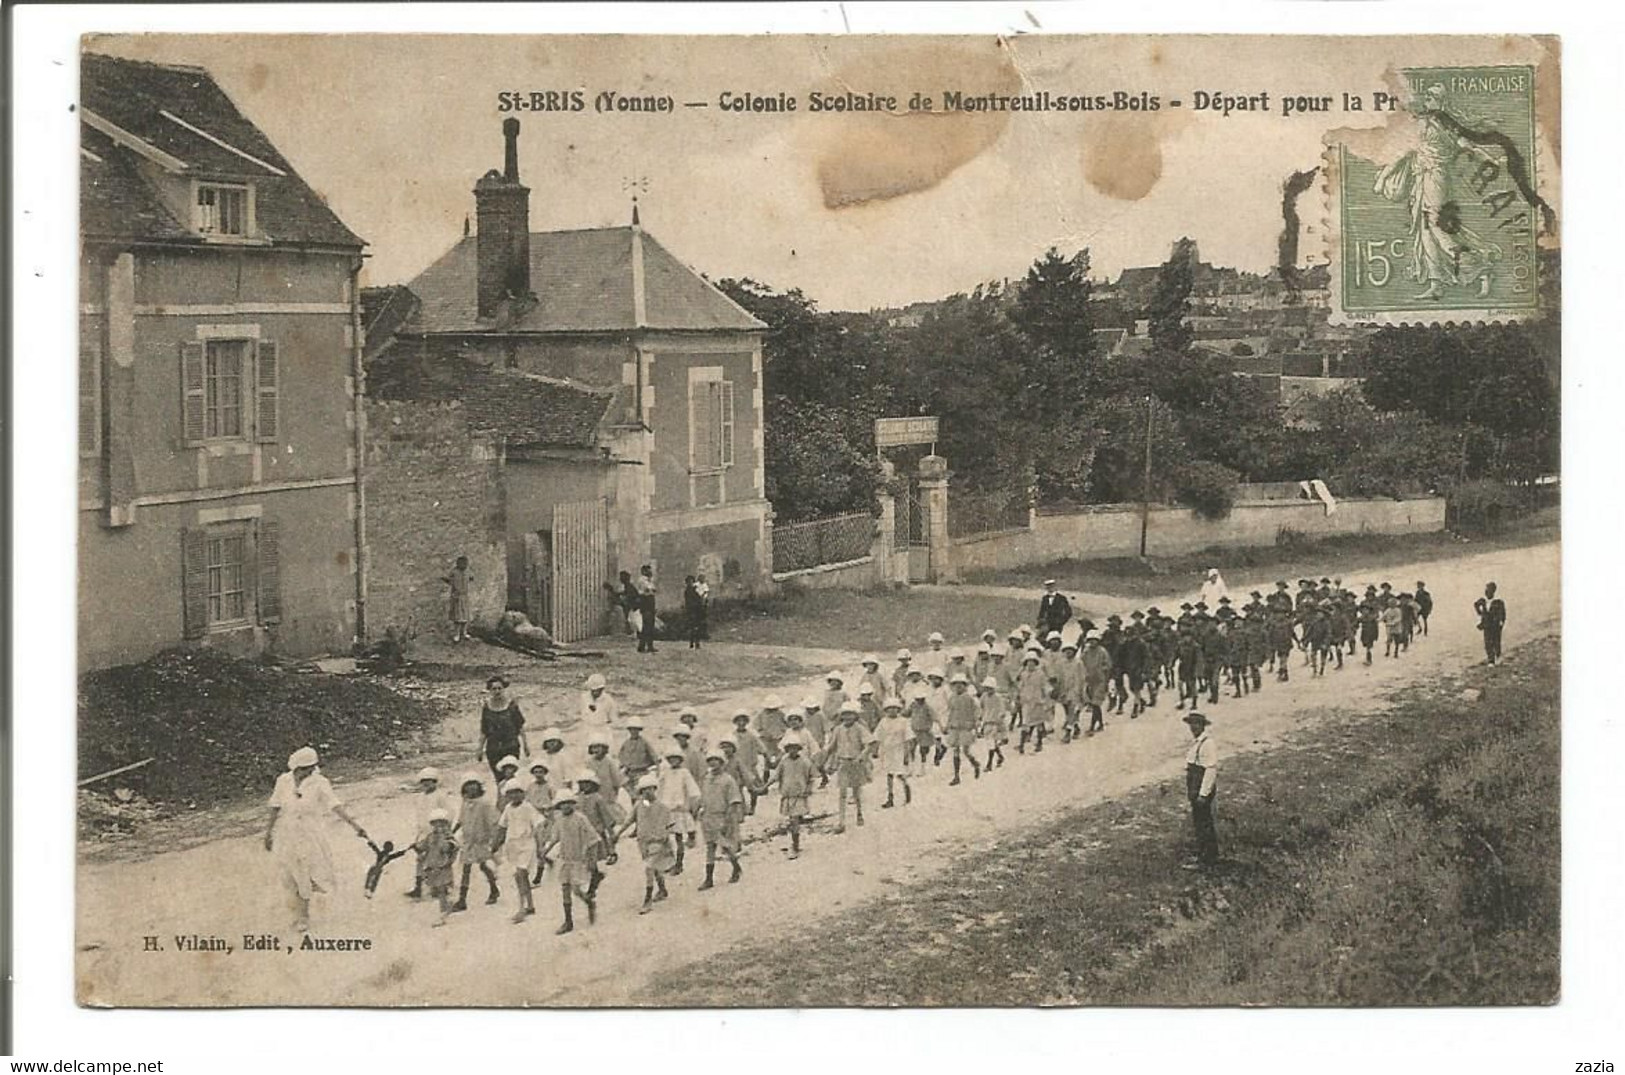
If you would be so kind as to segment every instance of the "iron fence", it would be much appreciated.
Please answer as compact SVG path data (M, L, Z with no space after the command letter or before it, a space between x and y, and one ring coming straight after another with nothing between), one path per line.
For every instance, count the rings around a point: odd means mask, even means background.
M842 515L773 527L773 571L780 574L831 564L845 563L869 556L875 532L875 521L867 511Z
M949 536L957 538L1022 529L1029 527L1029 502L1027 489L954 489L950 495L948 517Z

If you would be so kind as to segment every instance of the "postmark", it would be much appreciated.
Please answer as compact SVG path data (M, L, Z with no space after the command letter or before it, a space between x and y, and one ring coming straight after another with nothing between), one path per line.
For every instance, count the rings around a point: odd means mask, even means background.
M1518 320L1537 313L1540 302L1540 266L1537 249L1543 235L1555 229L1555 215L1540 193L1535 95L1535 66L1413 67L1402 71L1402 102L1383 128L1330 132L1325 160L1328 189L1327 234L1334 322L1429 323Z

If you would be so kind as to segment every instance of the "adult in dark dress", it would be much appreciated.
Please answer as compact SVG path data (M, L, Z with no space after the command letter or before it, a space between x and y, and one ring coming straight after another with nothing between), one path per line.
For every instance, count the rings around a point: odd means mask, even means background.
M530 753L524 730L524 718L518 703L507 695L508 681L500 675L493 675L487 682L488 696L482 706L479 741L476 753L476 760L485 760L495 776L500 761L505 757L524 758Z

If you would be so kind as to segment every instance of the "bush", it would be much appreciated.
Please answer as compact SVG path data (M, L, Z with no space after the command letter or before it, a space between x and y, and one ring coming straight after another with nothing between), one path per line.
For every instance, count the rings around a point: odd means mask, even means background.
M1176 477L1176 494L1179 502L1192 508L1200 517L1210 520L1220 520L1229 516L1235 502L1239 477L1237 473L1219 464L1208 462L1195 462L1183 467Z
M1304 532L1291 527L1283 526L1278 529L1275 541L1276 548L1292 553L1305 552L1315 547L1317 541L1312 537Z
M1450 494L1447 510L1452 528L1460 530L1495 531L1506 523L1530 510L1531 497L1522 490L1493 480L1477 480L1459 486Z

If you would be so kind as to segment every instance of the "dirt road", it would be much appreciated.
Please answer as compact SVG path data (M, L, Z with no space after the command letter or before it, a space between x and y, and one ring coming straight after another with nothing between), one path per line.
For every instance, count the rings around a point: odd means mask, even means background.
M631 846L605 882L598 925L556 938L557 890L547 879L538 894L539 914L521 926L510 926L511 892L495 907L474 906L444 929L430 929L434 908L403 899L411 868L403 861L387 874L375 901L362 899L359 884L371 854L337 824L332 836L343 890L317 906L315 937L368 939L368 951L295 951L270 858L255 839L234 837L137 861L80 866L78 897L81 1000L95 1005L597 1005L637 1003L641 987L657 973L686 966L721 948L849 910L871 897L916 880L1063 808L1098 801L1179 773L1188 734L1167 700L1140 720L1116 719L1096 738L1020 758L982 780L948 788L946 767L923 780L910 807L885 811L870 802L866 826L835 837L825 826L808 837L800 860L787 861L785 837L766 834L777 821L771 798L747 824L744 882L699 893L697 859L653 915L638 917L642 873ZM1210 708L1216 732L1230 753L1268 749L1318 709L1371 709L1392 688L1483 657L1470 604L1488 578L1498 581L1511 611L1506 645L1558 631L1559 589L1557 546L1550 545L1382 570L1380 576L1404 585L1424 577L1437 597L1431 636L1402 657L1312 678L1296 663L1291 684L1267 683L1262 694ZM373 832L398 838L409 830L410 805L397 789L408 772L339 787L340 794ZM233 951L180 951L176 936L220 937ZM737 704L755 705L765 691L752 690L709 707L719 718ZM276 936L278 950L244 951L244 934ZM1083 603L1091 614L1120 610L1125 602L1090 597ZM1326 571L1364 584L1356 564L1327 564ZM1244 593L1274 579L1231 578L1230 589ZM779 693L794 699L814 685L806 680L785 684ZM815 813L829 809L831 791L813 799ZM1178 595L1154 603L1177 606ZM148 936L162 950L146 952Z

